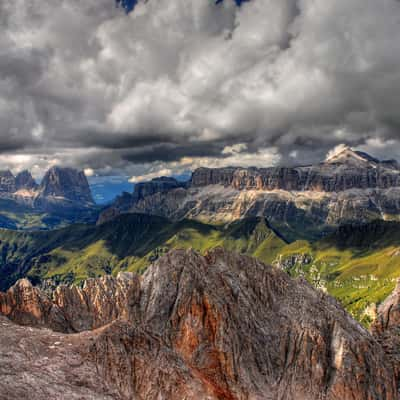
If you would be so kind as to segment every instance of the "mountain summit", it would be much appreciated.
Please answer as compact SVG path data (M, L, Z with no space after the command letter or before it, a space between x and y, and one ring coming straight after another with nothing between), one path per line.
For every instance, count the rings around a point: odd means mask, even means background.
M363 152L353 150L350 146L344 146L330 153L325 160L326 163L345 163L349 162L362 163L370 163L379 164L380 162L379 160Z
M40 185L39 192L41 197L49 197L60 198L78 203L87 204L93 204L94 202L92 197L87 179L83 171L79 171L71 168L62 168L56 166L47 171Z
M36 190L38 187L38 185L34 179L29 171L25 170L16 175L15 180L16 189L19 190Z
M399 169L399 165L396 160L386 160L382 161L364 152L355 150L348 146L340 146L337 150L330 152L324 162L328 164L346 164L361 168L366 168L370 167L375 168L378 166L385 168L390 168Z

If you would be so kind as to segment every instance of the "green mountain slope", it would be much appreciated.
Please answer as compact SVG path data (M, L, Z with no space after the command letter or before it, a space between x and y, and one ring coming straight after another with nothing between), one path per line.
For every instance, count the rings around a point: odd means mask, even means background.
M94 223L97 219L98 215L101 210L101 207L95 207L79 210L60 210L56 213L46 212L42 212L6 199L0 198L0 228L19 230L45 230L56 229L76 223Z
M314 285L328 291L332 295L341 301L348 311L359 320L368 325L374 317L376 305L383 301L392 291L400 274L400 224L396 222L388 222L378 221L363 225L349 225L341 227L334 233L328 237L315 243L299 241L286 246L274 263L294 276L303 275Z
M367 325L374 318L375 306L385 299L393 289L400 274L400 223L379 221L363 225L350 225L341 227L328 237L316 242L298 241L288 244L276 231L272 229L264 218L251 218L237 221L226 226L215 226L191 220L185 220L174 223L164 218L140 214L126 214L100 226L86 225L72 225L66 228L52 231L25 232L0 229L0 290L5 290L21 277L28 276L35 284L49 279L52 283L78 283L87 278L122 271L142 271L159 256L174 248L193 248L203 253L212 248L220 246L230 250L251 255L285 270L292 276L303 276L314 285L336 297L355 317Z
M0 230L0 290L4 290L22 276L27 276L35 283L51 278L56 283L77 283L89 277L94 277L109 273L116 273L122 270L129 271L141 271L159 256L172 248L186 248L191 247L202 252L217 246L222 246L238 252L254 255L262 255L265 260L271 262L282 248L286 246L286 242L275 233L261 217L244 220L225 226L215 226L187 220L173 223L165 218L140 214L125 214L108 223L99 226L73 225L63 229L47 232L21 232Z

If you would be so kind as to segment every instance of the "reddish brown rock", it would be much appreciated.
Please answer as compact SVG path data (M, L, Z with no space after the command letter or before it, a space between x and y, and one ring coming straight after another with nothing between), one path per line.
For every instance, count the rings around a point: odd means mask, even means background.
M378 316L371 327L371 331L383 348L391 361L391 366L395 372L397 382L400 382L400 280L392 293L378 308Z
M117 278L106 276L96 279L88 279L82 288L75 286L60 286L54 291L51 299L37 288L33 287L27 279L20 280L5 293L0 293L0 312L19 324L34 326L44 326L60 332L79 332L98 328L120 318L132 319L130 313L139 298L140 285L138 276L127 273L120 273Z
M115 389L123 399L170 400L193 399L262 400L397 400L395 377L388 358L380 346L367 331L352 319L334 299L316 290L303 280L295 281L283 272L263 264L253 259L217 249L204 257L191 250L177 250L171 252L151 266L141 278L129 276L128 283L119 281L122 277L93 280L82 289L64 288L55 292L53 305L69 324L67 328L76 330L108 324L93 333L93 340L88 352L89 362L95 364L108 386ZM7 295L7 315L15 318L20 314L11 311L10 291ZM37 309L31 305L28 311ZM3 295L0 303L5 304Z
M76 335L69 335L57 333L50 330L24 327L16 325L0 315L0 400L59 400L123 400L117 391L107 385L98 373L96 364L88 356L88 352L92 343L96 338L96 332L89 332Z

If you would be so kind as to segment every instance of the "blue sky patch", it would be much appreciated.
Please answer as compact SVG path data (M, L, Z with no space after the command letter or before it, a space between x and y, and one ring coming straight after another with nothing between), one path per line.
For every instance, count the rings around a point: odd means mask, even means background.
M134 8L138 0L116 0L116 2L117 6L121 6L127 13L131 12ZM248 0L235 0L236 3L239 7L243 2L250 1ZM225 0L215 0L217 4L221 3Z

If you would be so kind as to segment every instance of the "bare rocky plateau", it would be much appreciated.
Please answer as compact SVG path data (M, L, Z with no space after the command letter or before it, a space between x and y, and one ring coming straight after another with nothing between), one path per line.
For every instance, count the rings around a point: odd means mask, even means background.
M203 256L191 250L174 250L158 260L141 276L123 273L118 276L88 280L82 288L61 286L49 295L32 286L27 280L21 280L7 292L0 294L0 384L0 399L113 399L180 400L184 399L273 400L387 400L398 399L396 361L373 336L350 317L334 299L312 287L303 280L293 280L283 272L247 257L217 249Z

